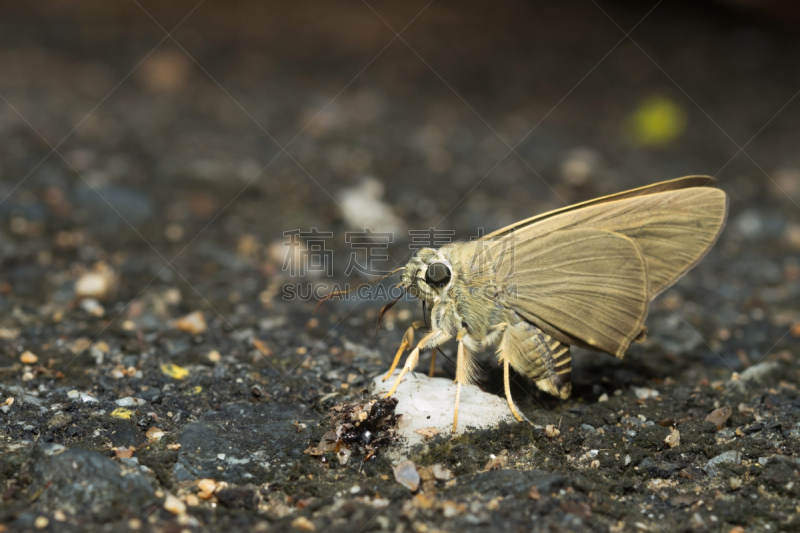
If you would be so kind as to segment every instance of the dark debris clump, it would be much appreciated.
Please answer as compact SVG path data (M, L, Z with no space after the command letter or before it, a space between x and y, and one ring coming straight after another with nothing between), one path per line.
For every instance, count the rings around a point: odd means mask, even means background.
M322 456L327 452L335 452L340 462L345 465L352 454L363 456L365 461L372 459L382 449L392 444L397 438L396 432L398 423L402 415L394 414L398 401L394 398L371 399L364 403L344 403L332 407L329 414L331 425L335 429L324 434L318 446L307 448L306 453L313 456Z

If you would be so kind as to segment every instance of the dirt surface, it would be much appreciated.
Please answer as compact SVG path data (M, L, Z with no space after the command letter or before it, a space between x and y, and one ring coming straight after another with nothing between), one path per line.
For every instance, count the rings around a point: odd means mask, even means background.
M684 2L373 3L225 3L29 2L3 6L0 16L0 353L0 531L699 531L797 531L800 488L800 163L799 42L796 29L711 4ZM559 402L517 376L511 391L532 425L514 424L456 437L440 434L414 452L398 483L390 447L342 461L336 448L308 454L333 427L330 410L337 404L368 401L363 390L375 375L385 372L406 328L421 316L418 302L402 302L387 313L377 337L373 325L383 301L332 301L312 317L314 301L284 300L286 284L331 281L317 272L301 277L283 269L297 249L285 246L288 230L333 232L327 240L334 280L344 284L353 249L344 236L369 215L396 232L378 269L389 270L409 259L410 229L444 228L462 239L567 203L688 174L715 174L732 199L728 228L707 258L651 306L648 340L620 361L602 354L576 353L572 399ZM482 389L502 395L502 373L488 353L483 360ZM349 208L348 193L369 196L378 213ZM453 376L453 364L440 357L436 375Z

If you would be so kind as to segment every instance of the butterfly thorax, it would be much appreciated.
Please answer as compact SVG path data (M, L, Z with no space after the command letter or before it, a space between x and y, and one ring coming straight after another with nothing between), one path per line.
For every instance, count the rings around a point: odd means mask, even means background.
M430 305L432 325L454 336L464 327L472 339L480 344L491 332L493 327L501 323L512 323L519 320L518 316L500 304L500 289L495 279L493 265L485 263L485 258L481 257L475 242L455 242L438 249L422 248L406 266L402 275L402 284L413 295Z

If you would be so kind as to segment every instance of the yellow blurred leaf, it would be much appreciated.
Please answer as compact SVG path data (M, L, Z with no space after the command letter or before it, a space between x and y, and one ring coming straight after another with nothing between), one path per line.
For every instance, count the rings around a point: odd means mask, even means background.
M130 419L134 415L134 411L124 408L120 407L115 409L111 412L111 416L117 418L126 419L126 420Z
M160 368L163 373L175 379L180 380L186 378L189 374L189 370L183 367L173 364L163 364Z
M682 107L670 99L662 96L653 96L642 101L636 110L628 119L625 126L626 132L636 144L653 147L665 146L673 142L686 130L686 112Z

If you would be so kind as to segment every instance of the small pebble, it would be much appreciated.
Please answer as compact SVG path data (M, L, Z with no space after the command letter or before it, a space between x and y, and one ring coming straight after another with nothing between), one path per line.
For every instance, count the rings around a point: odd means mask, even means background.
M164 234L165 238L171 242L178 242L183 238L184 234L184 230L182 226L176 223L171 223L166 226L164 230Z
M497 456L491 455L489 460L484 467L482 471L485 472L502 469L506 466L508 458L506 454L502 454Z
M47 517L43 516L38 516L35 521L34 524L37 529L43 529L47 527L49 523L49 519Z
M95 317L99 318L105 316L105 311L104 307L100 304L98 300L94 298L84 298L80 303L80 307L89 314Z
M442 511L445 518L452 518L456 516L464 510L458 506L460 505L451 500L449 500L443 503L443 509Z
M192 72L191 64L185 55L177 51L166 49L155 52L142 61L141 69L138 69L137 76L141 84L147 89L155 93L170 94L179 91L187 84Z
M152 441L156 441L163 437L165 432L156 427L151 427L146 433L147 438Z
M115 400L115 404L121 407L142 406L148 403L144 400L133 397L126 397Z
M379 181L373 178L366 178L358 186L341 190L339 196L337 205L341 207L345 220L356 229L371 228L372 231L399 234L405 232L405 223L395 215L392 206L382 200L384 192L384 185Z
M220 352L216 350L213 350L209 352L207 358L208 356L209 361L214 362L218 362L221 360L221 356Z
M600 160L599 154L594 150L587 148L576 148L567 153L560 165L560 171L561 175L566 182L574 186L584 184L590 176L598 167Z
M206 332L208 327L202 311L195 311L179 319L175 323L175 327L180 330L194 335L198 335Z
M348 448L342 447L337 453L337 457L341 465L346 465L351 457L352 452Z
M730 417L732 413L731 407L727 406L723 406L713 411L705 417L705 421L714 423L717 427L718 430L723 428Z
M714 467L724 465L733 465L740 464L742 459L742 453L734 450L730 450L722 453L709 460L707 464L708 467Z
M177 305L181 303L182 299L181 291L177 287L172 287L163 292L163 297L165 302L170 305Z
M633 390L637 398L642 400L649 399L657 398L661 395L657 390L648 388L640 387L632 387Z
M450 480L453 476L452 472L441 464L432 465L432 473L435 479L440 480Z
M72 353L76 355L82 352L87 349L91 346L91 339L84 337L80 337L73 342L70 349Z
M76 390L72 390L67 393L67 396L71 399L76 400L80 400L85 403L97 403L98 401L96 398L86 393L80 392Z
M306 517L301 516L296 518L291 522L291 526L295 529L302 531L315 531L316 529L313 523Z
M396 481L410 490L410 491L415 492L418 490L420 482L420 476L413 462L409 460L405 460L394 467L394 474Z
M105 299L111 295L116 284L116 275L112 269L107 265L101 263L96 266L94 271L83 274L77 281L75 285L75 296L79 298L93 298L99 300Z
M131 458L135 451L135 447L119 447L114 449L115 457L118 458Z
M551 424L545 426L545 435L549 438L554 438L559 436L560 434L560 430L555 426Z
M163 505L164 509L173 514L178 515L186 513L186 505L177 498L171 494L167 494L166 498Z
M676 447L680 445L680 432L676 429L672 429L670 434L664 439L664 443L670 448Z
M94 343L94 348L103 353L108 353L110 349L110 347L106 342L102 341L97 341L99 342Z
M25 351L20 357L20 361L24 364L34 364L38 362L38 358L36 355L29 351Z
M212 497L217 488L217 483L214 479L199 479L196 483L199 490L198 495L200 498L206 500Z

